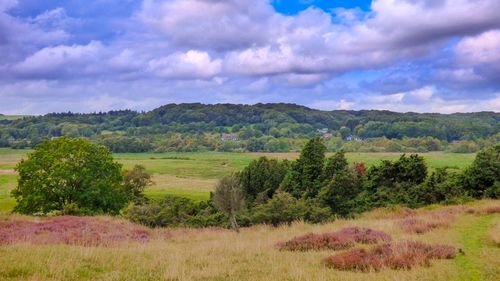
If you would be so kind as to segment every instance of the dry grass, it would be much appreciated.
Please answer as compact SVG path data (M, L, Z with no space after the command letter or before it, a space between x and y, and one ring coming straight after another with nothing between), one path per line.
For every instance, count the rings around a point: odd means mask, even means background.
M500 220L497 220L493 225L489 231L488 235L492 242L498 247L500 247Z
M488 215L500 213L500 205L495 205L497 206L491 206L476 208L467 208L466 211L468 213L477 215L481 216L482 215Z
M147 189L152 190L160 190L177 189L181 189L186 191L197 192L208 192L213 191L215 184L218 181L214 179L200 179L186 178L177 176L157 174L154 174L152 178L153 182L154 182L152 186Z
M124 240L114 247L68 245L64 244L42 245L21 242L0 246L0 280L101 280L105 281L118 280L268 280L365 280L370 281L409 280L460 280L470 270L453 260L435 260L430 267L416 267L410 270L388 270L361 272L340 271L322 266L321 261L324 257L335 254L333 250L299 252L291 251L279 251L274 248L276 243L309 233L321 233L336 232L348 227L362 227L381 230L392 236L394 241L419 241L431 244L447 244L457 249L465 247L462 243L470 236L462 237L461 229L470 229L477 221L494 218L495 214L489 217L464 214L458 214L454 222L447 228L441 228L420 235L404 233L392 217L375 219L362 217L355 220L340 220L322 225L314 225L298 222L291 225L274 228L270 226L258 226L242 229L239 234L223 229L166 229L171 237L167 239L153 235L147 243L132 240ZM466 255L461 255L455 260L466 258L479 263L477 267L484 273L482 280L499 280L500 248L489 244L476 253L465 248ZM0 216L0 220L27 219L24 217ZM473 207L487 205L498 201L477 202ZM441 210L416 210L422 215Z
M17 174L15 170L13 169L8 169L6 170L0 170L0 175L15 175Z

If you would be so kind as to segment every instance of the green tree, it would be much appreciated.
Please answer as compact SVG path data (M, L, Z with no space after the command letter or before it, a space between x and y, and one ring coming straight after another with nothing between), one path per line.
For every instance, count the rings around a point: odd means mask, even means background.
M341 127L339 131L339 132L341 135L343 139L346 139L350 134L351 136L351 130L349 128L345 127Z
M258 198L265 200L271 198L280 185L288 170L289 166L289 162L287 160L280 162L274 159L269 159L265 157L261 157L258 159L253 161L241 171L240 175L241 184L245 194L248 203L252 203Z
M312 138L305 146L301 152L300 157L292 165L291 169L285 178L282 184L282 187L284 191L288 192L297 198L312 198L316 196L321 187L322 181L321 181L325 159L326 148L321 139L319 138Z
M239 232L239 226L236 220L236 216L242 209L244 205L244 196L243 191L241 187L240 180L237 174L232 174L222 178L217 184L213 196L213 200L215 205L220 211L224 213L230 218L231 228L237 232Z
M336 172L331 180L324 185L319 194L318 197L323 204L329 207L333 213L344 217L349 215L354 211L355 203L355 199L362 190L363 176L357 172L354 166L349 169L344 169Z
M17 164L16 169L19 174L18 185L11 193L17 201L14 211L27 214L46 213L53 211L64 211L69 208L74 212L83 214L106 213L116 214L127 202L127 197L122 187L122 180L121 165L113 161L113 157L106 147L93 144L88 140L79 138L75 139L65 137L61 137L50 141L46 141L36 147L33 152L29 153L27 159Z
M324 167L322 176L324 180L328 181L332 179L335 175L344 171L345 171L348 166L348 164L347 160L343 151L341 151L336 153L328 158Z
M500 144L481 150L477 155L471 166L467 168L462 177L462 183L464 187L470 194L472 196L476 198L488 197L493 198L500 198Z
M145 199L143 192L145 188L153 183L151 179L151 175L146 171L144 166L140 165L135 165L132 170L123 170L123 186L124 190L128 196L130 201L139 202Z
M414 205L411 194L414 193L414 189L418 188L425 181L427 174L427 167L422 156L415 155L407 156L403 154L397 161L384 160L378 165L371 167L368 172L366 184L366 189L358 199L362 201L358 209L377 207L395 204L405 204Z
M410 189L411 203L412 207L417 207L431 204L442 203L448 204L453 203L461 203L469 199L467 193L460 184L458 174L449 172L446 168L438 168L429 175L424 183L417 186L411 190Z

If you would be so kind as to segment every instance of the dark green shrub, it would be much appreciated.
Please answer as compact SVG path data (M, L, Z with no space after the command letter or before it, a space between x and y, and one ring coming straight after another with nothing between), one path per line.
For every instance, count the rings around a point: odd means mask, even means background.
M272 197L277 189L279 187L289 168L289 161L278 161L274 159L269 159L265 157L262 157L251 162L248 166L243 169L239 175L241 184L245 194L246 199L251 205L257 198L260 204L261 203Z
M336 172L332 179L324 185L319 194L318 197L324 205L328 206L334 214L345 217L352 213L356 203L355 198L362 190L363 177L357 174L353 168Z
M307 207L304 201L298 200L288 193L284 192L277 192L272 199L271 199L264 204L256 206L253 210L253 223L261 223L272 224L273 226L277 226L281 224L290 223L297 220L304 219L307 213Z
M312 198L316 196L320 189L322 184L322 175L324 167L326 147L325 146L320 138L314 138L309 141L302 150L299 158L292 165L290 170L284 179L281 185L283 190L291 194L296 198Z
M126 218L134 222L142 224L151 227L181 227L185 226L192 227L227 226L229 221L227 216L217 210L211 201L198 203L186 198L174 196L167 196L159 200L154 200L140 205L132 203L122 211L122 215Z
M489 197L492 198L500 198L500 144L481 150L477 155L473 163L463 174L461 182L465 190L467 190L472 197L477 198Z

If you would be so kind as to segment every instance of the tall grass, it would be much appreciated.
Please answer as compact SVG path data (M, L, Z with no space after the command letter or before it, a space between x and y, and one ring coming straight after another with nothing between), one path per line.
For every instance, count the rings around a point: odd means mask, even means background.
M386 215L375 218L365 215L353 220L339 220L323 225L314 225L298 222L288 226L273 227L262 225L242 229L239 234L223 229L167 229L167 238L152 233L149 241L145 243L131 239L122 241L112 246L88 246L60 244L34 244L21 241L0 246L0 280L101 280L105 281L118 280L302 280L365 280L369 281L410 280L468 280L461 277L468 276L467 271L472 268L481 272L481 280L499 280L500 256L500 248L489 242L488 234L490 225L485 222L484 227L476 228L477 223L499 218L498 214L479 216L474 214L462 213L456 215L456 219L446 228L438 228L422 234L412 234L404 232L399 226L400 217L386 210ZM408 270L383 269L379 271L355 272L332 269L323 266L320 261L326 257L340 253L342 251L326 250L301 252L293 251L280 251L274 248L276 243L309 233L323 233L338 232L347 227L359 227L382 230L393 238L393 243L400 241L419 241L430 245L445 244L464 250L465 254L460 254L453 260L432 260L430 266L416 266ZM473 208L483 208L500 204L500 202L491 200L471 203ZM441 207L434 210L415 210L417 217L424 218ZM16 219L27 220L23 217L0 216L0 221ZM374 246L365 246L358 244L357 248L369 249ZM471 268L470 261L478 263Z

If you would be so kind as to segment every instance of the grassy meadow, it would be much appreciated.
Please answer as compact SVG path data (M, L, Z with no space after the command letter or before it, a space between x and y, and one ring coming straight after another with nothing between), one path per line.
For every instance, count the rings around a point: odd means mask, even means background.
M42 231L36 239L32 239L29 233L20 230L13 235L8 229L26 223L33 227L50 219L8 214L16 202L8 194L15 187L17 176L13 169L16 163L26 155L27 151L0 149L0 226L4 224L0 237L0 280L173 280L365 280L375 281L404 280L500 280L500 252L498 232L500 201L484 200L453 207L431 206L411 212L405 208L379 209L360 215L355 219L343 219L324 224L294 223L290 226L273 227L264 225L243 228L239 234L226 229L215 228L195 229L147 229L142 231L151 237L145 241L125 240L110 244L83 245L78 238L64 237L53 241L47 238L44 231L55 231L57 236L75 232L95 238L97 242L115 238L116 233L105 235L106 231L113 231L113 225L133 232L138 226L134 226L120 218L94 217L87 219L95 222L102 230L79 225L79 223L54 225ZM327 250L300 252L278 250L275 244L309 233L326 233L353 226L364 227L382 231L391 236L394 241L421 241L432 244L445 244L455 247L457 255L454 259L432 260L430 264L409 269L399 270L384 268L380 271L356 272L327 268L320 262L327 257L345 250ZM128 168L140 163L154 175L154 185L145 190L148 197L157 198L167 194L174 194L198 200L207 199L216 180L222 176L241 169L253 159L264 156L282 159L294 159L299 155L295 153L161 153L115 154L115 159ZM442 167L464 168L475 158L472 154L425 153L424 156L431 169ZM401 223L409 214L414 218L421 219L438 218L439 227L420 234L406 232ZM369 166L385 159L396 159L400 155L396 153L351 153L346 155L350 162L366 162ZM493 212L480 211L493 207L497 210ZM63 218L66 224L74 219L70 217ZM18 242L8 244L9 237ZM355 247L369 248L368 244ZM83 227L75 230L70 227Z
M150 232L164 231L164 236L156 236L147 242L127 241L109 246L82 246L74 243L40 244L28 241L0 246L0 280L272 280L368 280L372 281L393 280L500 280L500 249L494 240L493 228L500 223L499 213L479 215L465 211L474 208L485 208L489 206L499 206L499 201L476 201L464 207L430 207L416 211L414 217L421 218L446 210L454 210L451 217L446 215L447 225L422 234L407 233L400 228L400 221L406 217L401 209L379 209L362 215L354 220L338 220L331 223L314 225L298 222L288 226L274 227L261 225L243 229L239 234L225 229L157 229ZM357 272L338 270L325 267L320 263L323 258L343 251L326 250L302 252L276 250L276 243L309 233L321 233L334 231L353 226L361 226L383 231L391 236L394 241L421 241L432 244L447 244L460 251L454 259L434 260L427 266L420 266L410 269L383 269L379 271ZM29 217L0 215L0 222L41 220ZM92 219L122 224L122 220L96 217Z
M298 157L299 153L235 153L213 152L199 152L187 153L174 152L170 153L118 153L114 155L115 159L124 165L124 168L130 168L137 164L145 165L147 171L153 174L154 184L145 191L146 195L151 198L158 198L168 194L181 196L196 200L205 200L209 198L209 193L213 188L217 179L234 171L240 170L254 159L263 156L271 158L292 160ZM17 163L30 151L26 150L17 150L0 148L0 212L11 210L15 202L9 195L11 189L15 187L16 181L16 175L13 169ZM473 161L475 154L462 154L437 152L421 153L431 169L437 168L448 167L455 169L462 169ZM399 157L401 153L346 153L349 162L364 162L369 166L384 160L393 160Z

